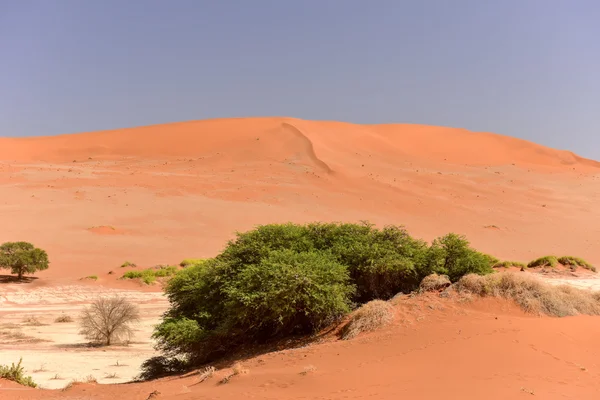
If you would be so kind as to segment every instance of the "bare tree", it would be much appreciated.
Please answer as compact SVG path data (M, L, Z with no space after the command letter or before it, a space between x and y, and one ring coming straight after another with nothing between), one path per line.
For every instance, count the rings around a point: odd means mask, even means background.
M109 345L119 340L128 339L132 336L132 330L131 325L139 321L139 311L138 307L123 297L115 297L111 298L100 298L94 301L90 306L85 308L82 313L79 321L80 329L80 334L84 335L88 340L98 343Z

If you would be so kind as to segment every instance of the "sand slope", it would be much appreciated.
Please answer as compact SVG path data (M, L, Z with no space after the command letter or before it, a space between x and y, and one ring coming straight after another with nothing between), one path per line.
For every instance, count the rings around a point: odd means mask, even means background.
M496 400L529 398L558 399L570 398L585 400L597 399L600 392L597 382L600 375L598 364L597 336L598 320L592 317L542 318L527 316L508 303L492 300L458 305L438 299L410 301L396 309L396 319L393 325L380 331L363 335L351 341L328 340L323 344L292 350L264 354L244 361L243 365L248 371L247 375L236 376L227 384L219 386L218 381L231 370L226 366L220 366L214 377L200 384L197 375L169 378L149 382L114 386L94 385L77 385L65 391L24 391L22 399L104 399L125 398L135 400L146 400L151 392L159 391L158 399L188 400L195 399L394 399L401 398L422 399L457 398L471 400L485 399ZM10 400L18 398L15 392L1 393ZM301 373L311 366L309 374Z
M415 235L428 240L451 231L468 235L475 246L501 257L525 261L546 253L576 254L600 265L600 198L599 163L562 151L503 136L448 128L410 125L357 125L335 122L319 122L285 118L240 118L189 122L50 137L20 138L0 138L0 241L29 240L49 251L53 267L38 275L47 282L78 279L93 273L99 275L101 284L115 284L116 276L106 275L127 259L142 265L179 262L182 258L216 255L236 230L245 230L264 222L336 220L352 221L369 220L378 224L403 224Z

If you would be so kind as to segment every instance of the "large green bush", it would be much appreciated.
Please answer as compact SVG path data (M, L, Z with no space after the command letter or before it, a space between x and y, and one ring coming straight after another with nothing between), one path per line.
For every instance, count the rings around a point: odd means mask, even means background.
M428 250L427 257L426 269L433 273L448 275L452 282L455 282L465 275L471 273L482 275L488 274L493 272L493 265L497 263L497 259L489 255L478 252L470 247L468 240L463 236L452 233L448 235L435 239Z
M257 263L240 266L235 273L232 268L219 260L208 261L202 265L189 267L178 274L167 284L166 291L172 306L154 334L160 349L170 354L188 353L200 358L207 358L225 352L237 344L261 341L293 334L310 333L332 322L351 310L350 298L355 288L350 284L347 269L330 254L315 252L297 252L290 250L274 250Z
M254 344L291 335L312 333L341 317L357 304L362 304L374 299L389 299L399 292L409 292L418 288L421 279L433 272L449 275L453 281L468 273L492 273L492 265L496 260L472 249L464 237L452 234L436 239L430 247L423 241L412 238L402 227L392 225L379 230L369 223L355 224L315 223L306 225L286 224L264 225L248 232L238 234L217 257L181 270L167 283L165 291L172 306L154 332L158 348L170 357L184 355L196 362L203 362L216 358L245 344Z

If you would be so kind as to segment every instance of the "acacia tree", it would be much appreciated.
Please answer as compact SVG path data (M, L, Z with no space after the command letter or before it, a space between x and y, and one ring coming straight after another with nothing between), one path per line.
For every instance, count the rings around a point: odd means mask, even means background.
M32 244L27 242L8 242L0 245L0 269L10 269L12 274L17 274L20 281L24 274L33 274L37 271L45 270L49 267L49 262L47 254L44 250L37 248Z
M130 338L132 334L131 324L139 321L139 311L138 307L123 297L115 297L111 298L100 298L94 301L90 306L85 308L82 313L79 321L80 329L80 334L84 335L90 341L103 344L108 346L115 341L121 339Z

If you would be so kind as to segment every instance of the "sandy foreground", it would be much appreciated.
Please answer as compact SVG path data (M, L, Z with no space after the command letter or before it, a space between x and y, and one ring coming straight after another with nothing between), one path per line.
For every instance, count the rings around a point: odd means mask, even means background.
M600 164L569 153L502 136L448 128L407 125L359 125L280 118L257 118L201 121L73 135L19 139L0 138L0 242L26 240L48 251L51 268L17 285L4 274L0 278L0 363L16 362L21 356L28 373L45 388L61 388L71 380L93 375L100 383L124 383L138 374L141 362L155 354L149 334L168 304L157 287L119 280L126 269L119 266L128 259L140 268L177 263L187 257L214 257L237 232L270 222L346 221L404 225L414 236L429 240L452 231L467 235L474 246L499 258L525 262L547 254L580 256L600 266ZM250 373L222 387L214 382L200 386L194 376L125 385L80 385L65 391L25 391L0 381L0 398L145 399L156 389L162 398L187 399L212 398L309 399L422 398L505 399L509 398L600 399L597 341L600 320L589 316L558 319L527 316L505 303L439 305L436 299L432 309L422 303L417 314L411 307L400 308L398 322L387 330L348 342L331 341L302 349L270 354L246 361ZM54 323L55 318L64 313L76 317L81 308L97 297L118 293L131 297L142 309L143 318L131 345L105 349L86 348L75 323ZM566 283L597 290L600 286L595 276L547 278L553 283ZM317 368L314 373L300 374L310 364ZM42 324L30 327L33 316Z

